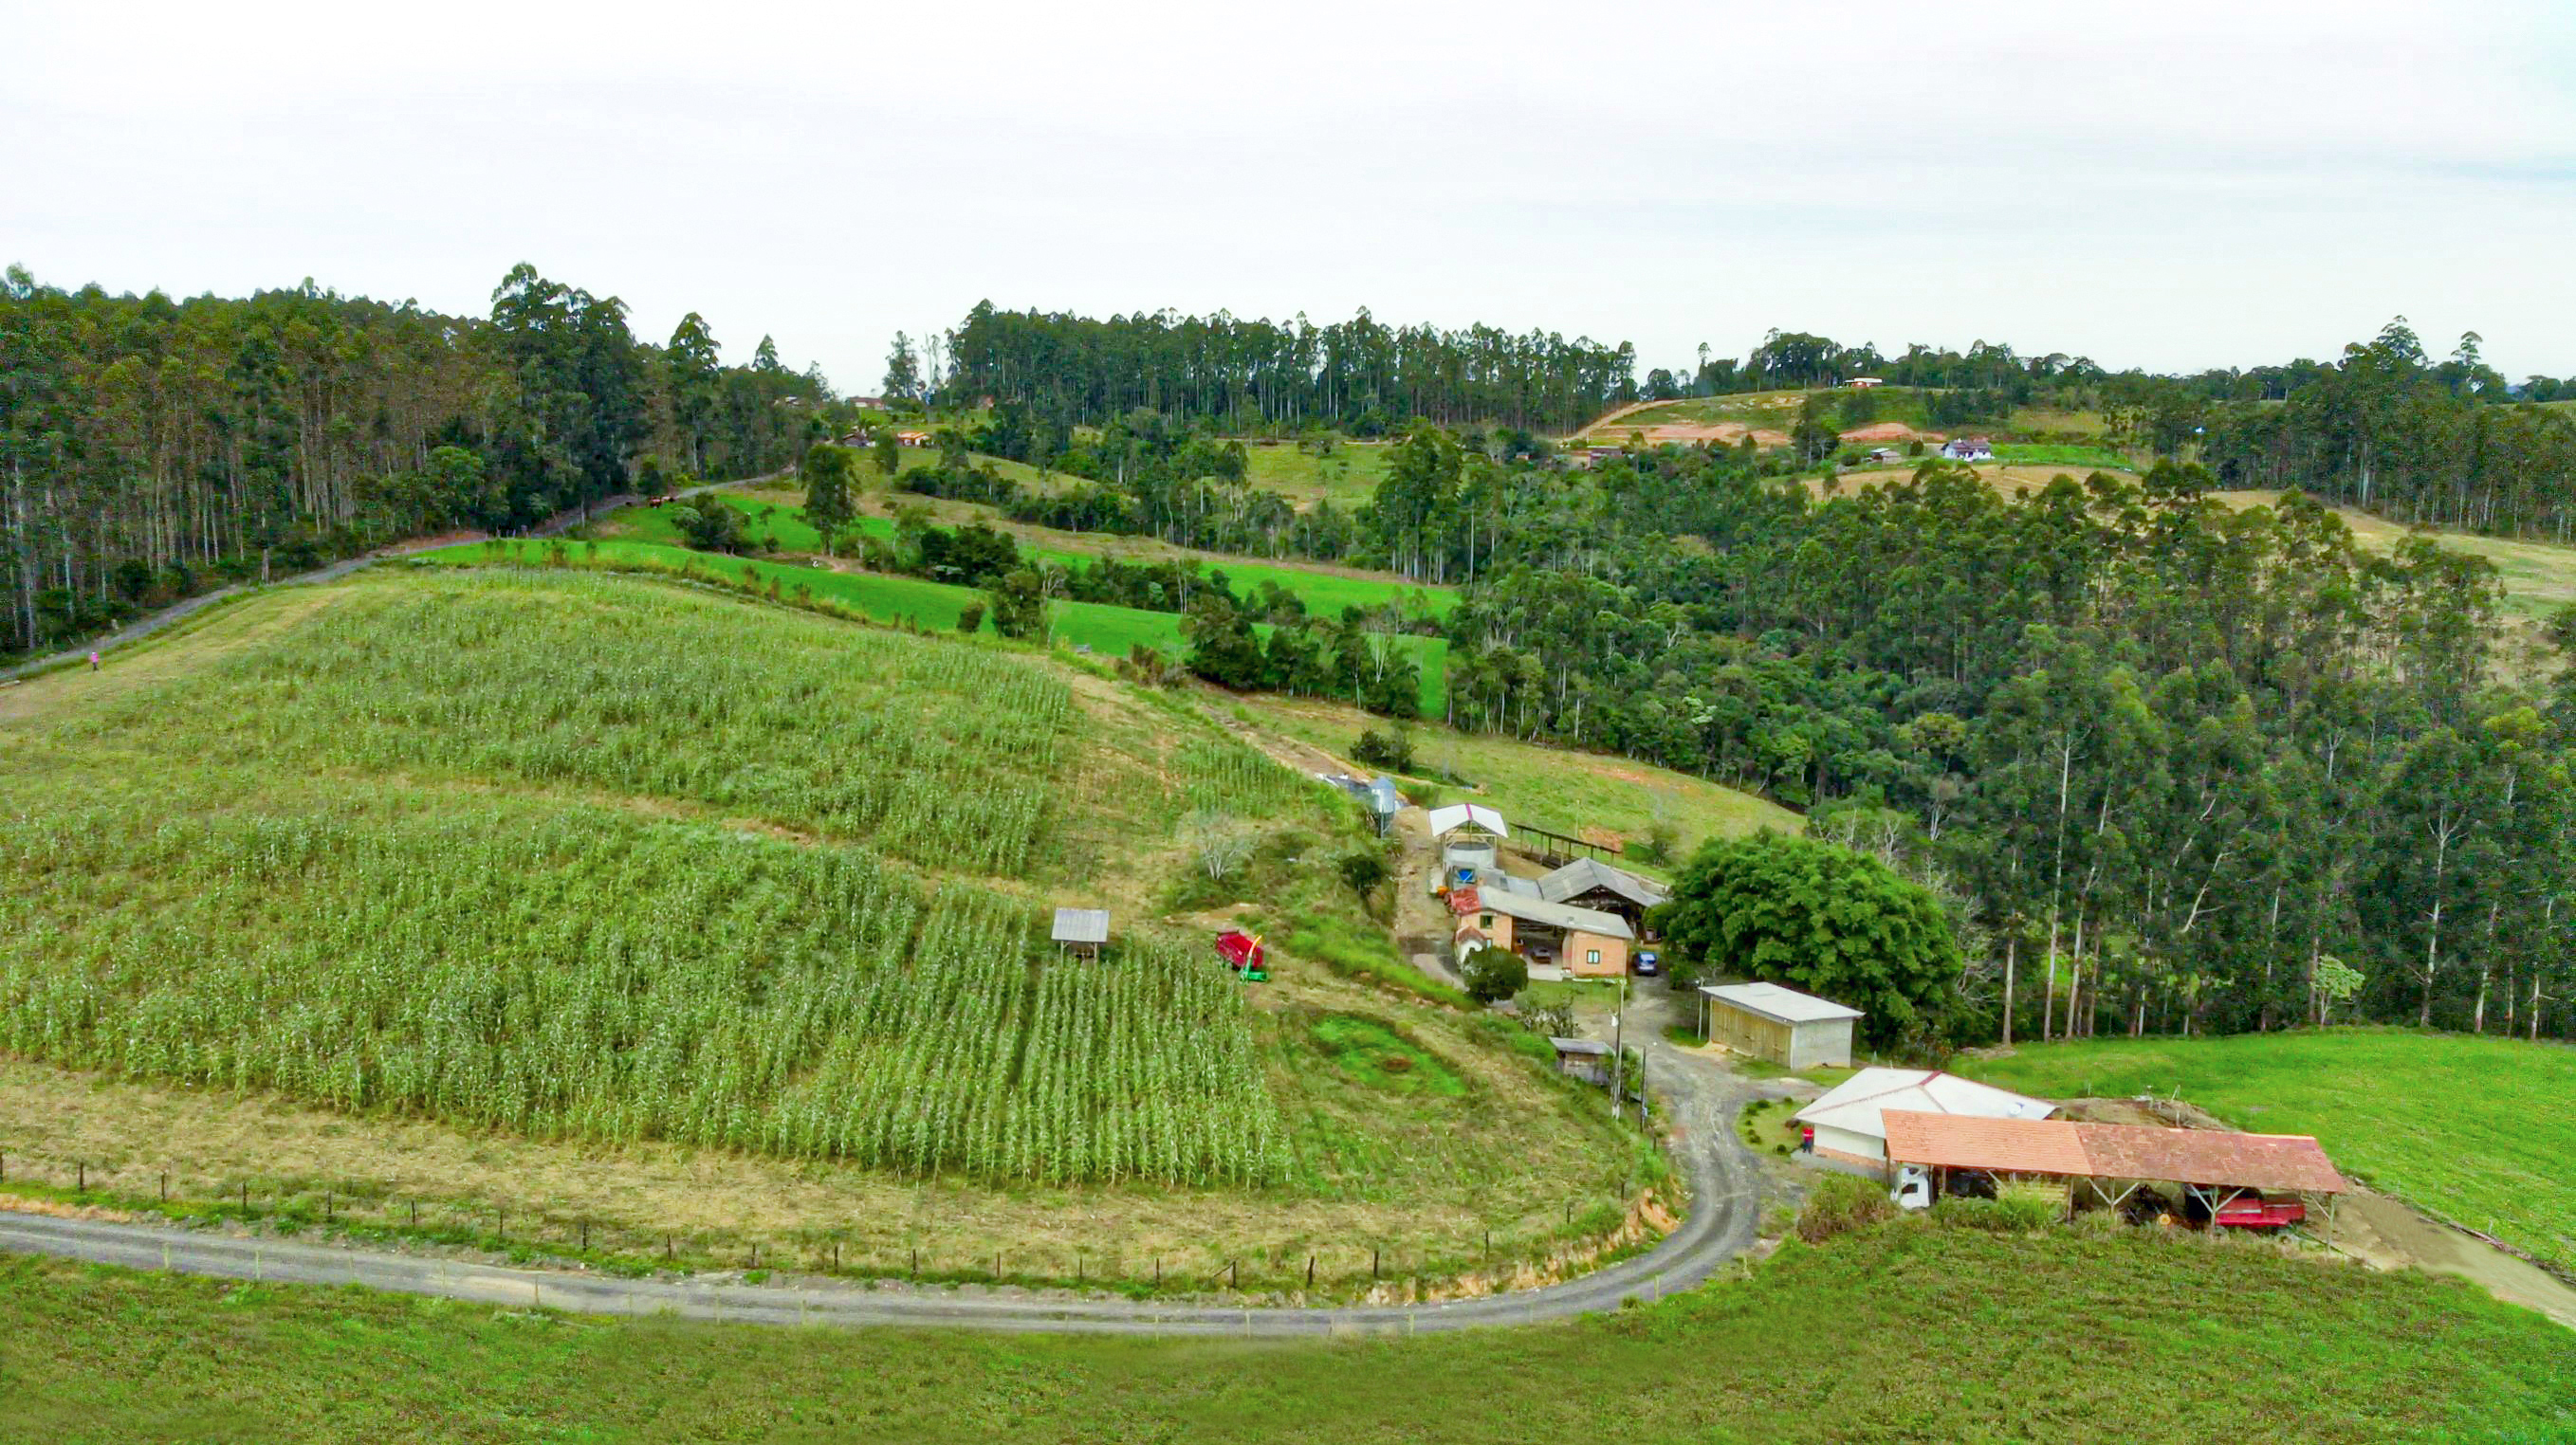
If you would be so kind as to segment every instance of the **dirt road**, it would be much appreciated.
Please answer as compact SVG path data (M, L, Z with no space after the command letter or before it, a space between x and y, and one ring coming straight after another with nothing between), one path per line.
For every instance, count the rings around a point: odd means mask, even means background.
M894 1325L1073 1333L1279 1338L1427 1332L1568 1318L1696 1286L1753 1244L1759 1212L1757 1164L1736 1140L1730 1116L1743 1097L1738 1080L1703 1061L1687 1059L1651 1031L1643 1041L1660 1107L1674 1127L1676 1162L1689 1184L1689 1211L1681 1226L1648 1252L1574 1280L1540 1289L1417 1306L1229 1307L870 1285L823 1279L750 1283L737 1278L622 1279L583 1272L492 1265L444 1258L158 1226L0 1212L0 1249L138 1268L278 1283L348 1285L485 1303L615 1315L657 1315L776 1324Z

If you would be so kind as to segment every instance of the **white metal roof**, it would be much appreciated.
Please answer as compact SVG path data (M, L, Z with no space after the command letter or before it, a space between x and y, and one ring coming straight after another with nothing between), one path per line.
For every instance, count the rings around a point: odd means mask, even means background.
M1479 886L1477 890L1478 910L1554 927L1625 939L1634 938L1629 924L1615 915L1516 893L1488 891Z
M1104 909L1058 908L1055 912L1051 940L1060 943L1081 943L1098 944L1108 942L1109 912Z
M1805 1107L1794 1116L1801 1123L1834 1127L1870 1137L1885 1138L1882 1109L1994 1118L2043 1119L2055 1112L2055 1104L1937 1071L1867 1067Z
M1779 1022L1797 1023L1861 1018L1864 1012L1767 982L1702 986L1699 991L1710 998Z
M1447 805L1429 810L1428 818L1431 831L1435 837L1441 837L1470 824L1483 828L1498 837L1509 837L1509 832L1503 816L1489 807L1472 802Z

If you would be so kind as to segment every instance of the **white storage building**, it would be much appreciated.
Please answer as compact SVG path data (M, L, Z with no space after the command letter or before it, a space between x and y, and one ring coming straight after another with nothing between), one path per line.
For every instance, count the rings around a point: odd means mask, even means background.
M2006 1119L2045 1119L2055 1112L2055 1104L1937 1071L1866 1067L1798 1112L1794 1118L1812 1130L1813 1151L1822 1158L1877 1169L1885 1165L1887 1140L1882 1110Z
M1850 1066L1853 1024L1864 1012L1767 982L1702 986L1702 1036L1741 1053L1765 1059L1793 1070L1819 1065Z

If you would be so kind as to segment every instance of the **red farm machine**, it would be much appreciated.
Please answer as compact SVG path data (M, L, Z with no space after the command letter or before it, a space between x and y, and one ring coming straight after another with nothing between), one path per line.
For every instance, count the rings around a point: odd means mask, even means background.
M1268 978L1265 953L1260 935L1248 935L1238 930L1230 930L1217 936L1214 944L1217 955L1247 983L1267 982Z

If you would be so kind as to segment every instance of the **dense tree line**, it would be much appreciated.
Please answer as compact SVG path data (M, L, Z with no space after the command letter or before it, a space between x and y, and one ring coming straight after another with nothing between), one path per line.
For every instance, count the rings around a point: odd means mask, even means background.
M1375 436L1414 416L1445 423L1492 422L1564 430L1580 425L1633 390L1634 348L1541 332L1516 334L1480 324L1461 329L1382 325L1364 309L1349 321L1316 326L1301 315L1288 323L1141 312L1104 319L1004 310L978 303L946 341L954 375L934 382L944 394L1020 402L1059 424L1095 424L1142 409L1179 419L1216 418L1239 430L1324 424ZM889 387L918 377L902 370L911 354L905 345L889 372Z
M2503 685L2490 666L2499 590L2489 564L2416 538L2385 558L2362 553L2337 515L2301 495L2270 509L2232 510L2202 498L2207 472L2166 463L2140 485L2099 475L2007 500L1965 471L1934 462L1906 483L1817 501L1722 450L1625 461L1586 476L1509 475L1520 523L1501 529L1450 629L1450 716L1463 725L1623 752L1767 793L1936 888L1973 929L1958 986L1968 1033L2015 1035L2255 1028L2331 1018L2375 1018L2537 1034L2576 1035L2576 953L2566 849L2576 822L2576 688Z
M558 511L680 473L747 476L786 464L804 444L808 417L827 392L820 378L786 371L765 339L751 367L723 367L703 319L690 314L664 348L635 339L622 302L555 282L521 265L496 289L489 317L458 317L301 286L237 299L46 288L15 266L0 284L0 633L0 653L68 640L108 625L128 612L276 565L296 567L401 537L459 527L513 529Z

